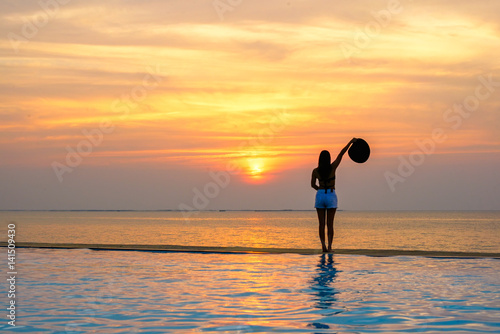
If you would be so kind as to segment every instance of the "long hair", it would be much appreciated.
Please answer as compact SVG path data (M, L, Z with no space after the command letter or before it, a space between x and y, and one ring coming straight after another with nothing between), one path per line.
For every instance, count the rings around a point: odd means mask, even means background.
M331 172L331 157L329 151L325 150L324 150L320 153L318 163L318 171L321 179L326 181L328 178Z

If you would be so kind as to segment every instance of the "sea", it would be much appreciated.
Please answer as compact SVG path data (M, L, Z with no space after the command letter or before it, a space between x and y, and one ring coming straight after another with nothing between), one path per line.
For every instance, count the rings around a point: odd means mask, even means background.
M321 248L318 235L318 223L315 211L208 211L194 212L166 211L2 211L0 219L6 229L9 222L15 222L17 231L16 240L22 242L59 243L171 245L225 247L239 246L261 248ZM359 249L385 249L472 252L500 252L500 211L338 211L335 216L334 227L334 248ZM0 241L7 241L5 232Z
M79 249L16 248L15 259L8 259L8 247L1 247L4 253L0 308L0 329L7 332L56 333L403 333L500 333L500 259L495 257L405 256L378 256L335 254L299 254L139 251L122 251ZM15 229L15 243L53 243L207 246L223 248L240 246L257 248L320 249L316 211L212 211L194 212L158 211L0 211L1 241L9 241L8 230ZM500 254L500 211L338 211L335 220L334 249L421 250ZM7 263L15 261L13 274Z

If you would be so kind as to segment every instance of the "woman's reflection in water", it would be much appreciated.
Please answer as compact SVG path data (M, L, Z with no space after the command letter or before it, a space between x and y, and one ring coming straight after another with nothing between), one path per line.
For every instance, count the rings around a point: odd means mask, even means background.
M332 286L337 274L337 271L334 265L334 261L333 254L322 254L316 268L316 273L311 282L311 288L315 303L314 307L324 310L330 309L336 300L335 295L339 292ZM309 325L311 327L319 329L324 329L329 328L329 325L316 322ZM330 313L325 313L321 312L325 316L333 315ZM333 314L340 313L338 312L333 312Z

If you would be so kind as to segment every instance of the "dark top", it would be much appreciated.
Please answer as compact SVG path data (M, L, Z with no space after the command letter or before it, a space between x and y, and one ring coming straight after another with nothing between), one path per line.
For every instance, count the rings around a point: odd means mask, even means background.
M331 176L325 180L326 179L322 179L319 177L318 178L320 188L324 188L325 189L325 193L327 193L327 190L330 189L334 189L334 187L332 186L328 186L329 182L335 180L335 175L332 176ZM317 172L318 176L320 177L319 172Z

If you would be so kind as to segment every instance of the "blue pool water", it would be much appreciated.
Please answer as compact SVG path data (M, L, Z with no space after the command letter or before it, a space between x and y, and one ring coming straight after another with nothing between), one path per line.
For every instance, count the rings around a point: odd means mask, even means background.
M478 333L500 333L500 260L410 257L374 257L354 255L239 254L174 253L127 251L95 251L83 249L64 250L50 249L18 249L18 304L17 325L14 331L10 328L4 314L0 329L15 332L56 333L187 333L206 332L229 333L383 333L404 332L441 333L445 332ZM7 304L5 286L2 285L0 304Z

